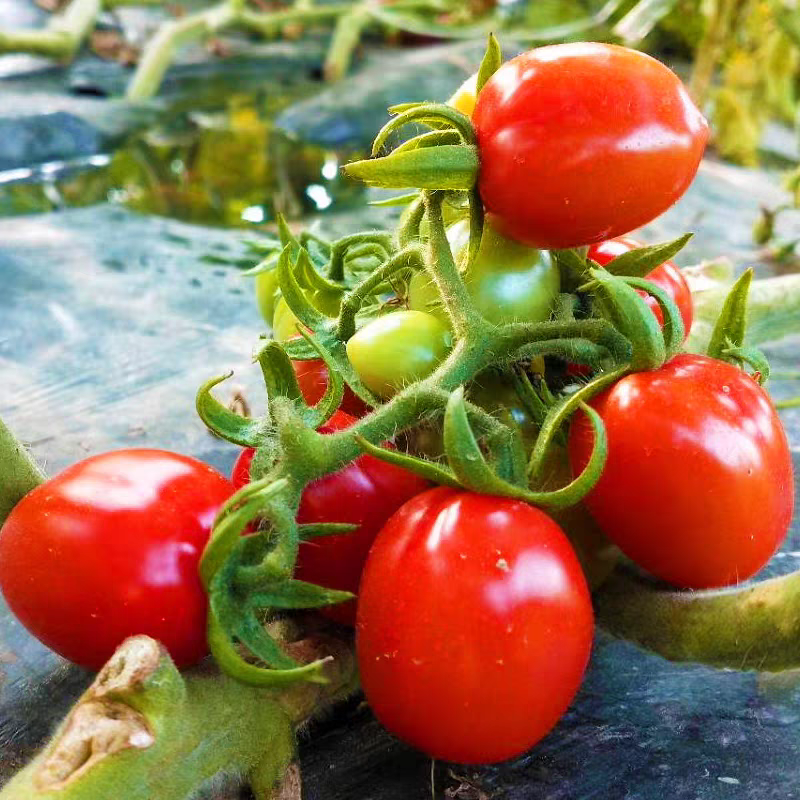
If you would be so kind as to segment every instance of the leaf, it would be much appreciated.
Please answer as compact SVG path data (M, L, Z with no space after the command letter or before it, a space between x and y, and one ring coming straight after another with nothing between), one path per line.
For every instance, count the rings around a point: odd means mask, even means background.
M731 347L741 347L744 343L746 332L747 304L748 295L753 275L753 269L748 269L743 273L730 290L724 302L711 336L707 351L708 356L721 360L724 356L724 349Z
M240 416L218 401L211 393L211 389L231 377L233 373L229 372L224 375L210 379L199 388L196 397L196 410L202 421L213 433L221 438L244 447L257 447L260 441L261 420Z
M487 50L482 60L477 74L476 95L479 94L487 82L503 63L502 51L499 42L493 33L490 33L488 39Z
M615 258L605 266L606 271L617 276L645 277L654 269L672 258L681 251L692 237L693 233L688 233L671 241L635 249L621 254Z
M255 608L302 609L323 607L348 601L353 599L354 595L349 592L325 588L315 584L295 579L291 579L277 584L269 588L264 588L251 594L248 599L248 604Z

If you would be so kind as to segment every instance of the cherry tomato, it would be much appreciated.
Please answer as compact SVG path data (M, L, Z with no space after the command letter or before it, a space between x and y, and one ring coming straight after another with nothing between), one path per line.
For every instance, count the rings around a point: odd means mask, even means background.
M322 359L314 359L305 361L293 360L292 365L302 394L307 404L313 406L322 398L327 388L329 375L327 367ZM365 403L353 393L349 387L345 384L342 402L340 406L341 410L354 417L360 417L367 413L368 409Z
M588 590L577 558L560 528L543 512L519 501L437 487L412 499L391 518L375 540L362 576L357 621L357 655L364 692L377 717L389 730L432 757L464 763L489 763L508 759L529 749L555 725L578 689L591 650L593 617Z
M189 666L206 655L206 598L198 574L198 562L218 509L234 491L231 483L214 469L194 459L162 450L132 449L99 454L73 465L27 494L13 510L0 533L0 587L12 611L35 637L64 657L87 668L99 669L126 637L145 633L161 641L179 666Z
M446 103L455 108L462 113L469 117L474 113L477 95L477 72L464 81Z
M538 322L549 319L555 299L560 291L560 272L547 253L522 245L499 234L490 224L486 223L477 257L464 277L471 297L478 309L489 321L499 324L515 321ZM409 308L426 311L447 322L437 289L425 272L416 272L409 283ZM469 238L469 223L463 219L448 228L448 239L457 262L465 254Z
M346 346L348 358L366 386L382 398L390 397L405 386L432 373L449 352L452 346L452 335L445 323L433 315L418 310L392 312L369 322L349 339Z
M596 43L572 43L536 48L503 64L479 93L473 118L481 161L478 189L498 231L530 246L552 249L581 246L622 235L648 222L670 207L686 191L696 172L708 137L708 126L674 72L646 54L619 46Z
M793 509L792 463L785 432L767 395L750 376L732 365L700 355L679 355L658 370L628 375L591 401L606 425L609 453L603 475L585 502L603 531L634 561L654 575L677 586L692 588L718 587L748 579L768 562L787 532ZM592 436L585 416L575 417L569 436L569 453L574 472L581 470L589 458Z
M357 530L343 535L321 537L301 544L295 577L331 588L357 592L363 566L375 536L389 517L404 503L427 488L427 482L413 473L364 454L340 471L317 480L305 489L296 519L301 523L340 522L360 525ZM249 481L249 471L254 451L246 448L237 461L231 478L238 489ZM324 613L342 624L354 625L356 602L352 601L325 609ZM356 419L340 411L318 430L324 434L348 428Z
M671 261L666 261L646 275L646 279L665 290L678 307L684 324L685 336L688 337L693 319L693 308L691 291L682 271ZM605 266L616 257L624 253L643 246L643 245L629 238L618 238L590 246L587 255L601 266ZM645 292L639 292L653 312L663 327L663 312L654 298Z
M280 296L278 287L277 270L271 268L271 270L259 273L255 277L255 290L257 305L264 320L268 326L272 327L276 303Z
M282 296L278 296L275 306L274 314L272 322L272 334L274 339L279 342L284 342L298 335L298 329L299 321Z

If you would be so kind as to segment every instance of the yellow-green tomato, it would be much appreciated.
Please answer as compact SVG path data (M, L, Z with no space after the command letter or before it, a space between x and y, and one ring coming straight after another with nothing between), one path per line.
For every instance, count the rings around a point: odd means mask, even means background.
M368 388L382 398L388 398L407 385L430 374L447 355L452 347L452 334L446 325L434 315L412 310L394 312L373 320L360 329L347 343L347 355L358 375Z
M470 118L475 110L477 94L477 72L470 77L467 78L450 98L446 103L455 108Z
M275 306L274 316L272 322L272 334L274 339L279 342L284 342L293 336L298 335L298 329L299 321L288 305L283 297L279 296Z
M556 298L560 290L560 273L547 252L528 247L500 235L486 222L477 258L464 276L471 298L479 310L489 321L499 324L516 321L539 322L549 319ZM429 312L446 320L437 289L424 272L417 272L409 283L409 308ZM448 239L457 261L465 254L469 238L469 223L461 220L448 228Z
M272 326L275 309L278 297L278 289L277 270L273 269L259 273L255 277L255 291L257 304L263 318L267 325Z

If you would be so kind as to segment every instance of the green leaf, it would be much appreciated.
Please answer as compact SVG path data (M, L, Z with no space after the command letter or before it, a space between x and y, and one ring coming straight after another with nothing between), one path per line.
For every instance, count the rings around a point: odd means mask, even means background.
M424 124L431 126L443 124L453 128L460 133L462 141L469 145L474 145L476 141L474 129L469 118L458 110L446 104L425 103L405 110L396 115L383 126L374 139L371 153L373 157L378 154L390 136L398 129L412 122Z
M439 464L401 452L384 448L374 445L360 435L355 435L356 442L363 451L373 457L390 464L397 466L414 473L434 483L455 488L464 488L452 471Z
M476 95L479 94L488 81L503 63L502 51L499 43L494 34L490 33L488 39L487 50L482 60L477 74Z
M296 267L291 264L292 245L288 243L282 252L277 266L279 286L284 299L295 317L304 325L313 330L317 330L322 324L326 318L310 301L296 279L295 272ZM309 257L307 252L304 248L298 251L298 259Z
M288 356L281 344L273 340L268 340L254 358L260 365L269 398L280 396L288 397L299 404L302 403L302 394L298 385L297 378Z
M440 130L427 132L412 138L402 143L392 151L395 154L423 148L432 147L443 145L457 145L461 143L461 137L457 131L453 129Z
M675 301L664 289L645 279L630 277L622 278L630 286L644 291L655 299L662 311L663 321L662 332L666 351L665 360L668 360L681 351L685 337L685 330L682 316Z
M232 632L258 659L273 668L280 669L293 669L301 665L289 656L284 651L265 629L263 623L258 620L252 610L241 614Z
M657 319L640 295L623 278L612 275L603 269L591 269L590 274L597 283L594 293L596 302L602 310L604 315L632 344L631 368L635 371L655 369L664 364L666 357L666 347L663 333Z
M771 371L769 362L765 355L758 349L754 347L731 347L723 349L723 357L727 360L746 364L752 368L757 376L759 385L763 385L769 380Z
M392 189L408 188L470 190L475 184L479 166L477 148L473 146L457 145L442 145L435 147L427 147L409 151L394 152L385 157L354 162L343 167L348 176L361 180L369 186Z
M419 192L412 192L393 196L384 199L369 201L367 205L375 207L391 207L406 206L412 203L420 197Z
M620 276L645 277L654 269L672 258L681 251L692 237L693 233L688 233L676 239L667 242L635 249L621 254L615 258L605 266L605 270L613 275Z
M343 535L354 531L358 529L360 525L348 523L309 523L298 525L299 536L301 541L310 541L316 538L331 536Z
M324 363L327 369L328 377L326 389L322 397L311 409L314 418L309 421L311 427L317 428L326 422L336 411L342 403L344 388L344 383L341 375L338 370L338 366L328 350L321 343L316 336L311 335L301 329L301 335L316 351L319 357Z
M724 302L711 336L707 351L708 356L721 360L724 356L724 350L731 347L741 347L744 343L747 325L747 305L748 295L753 275L753 269L748 269L739 278L730 290Z
M355 596L349 592L325 588L312 583L291 579L257 591L249 595L248 604L253 608L303 609L324 607L352 600Z
M210 379L199 388L196 398L196 410L202 421L213 433L221 438L244 447L256 447L260 443L262 420L243 417L232 411L217 400L211 393L211 389L231 377L233 373L229 372L224 375Z

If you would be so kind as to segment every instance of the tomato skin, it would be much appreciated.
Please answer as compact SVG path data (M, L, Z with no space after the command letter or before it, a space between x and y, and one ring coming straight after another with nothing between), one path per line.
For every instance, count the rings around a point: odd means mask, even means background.
M490 224L485 224L478 256L464 277L471 298L482 315L492 323L501 324L515 321L536 322L548 320L560 288L560 272L548 253L522 245L499 234ZM430 305L440 300L438 290L424 271L414 273L409 285L409 308L433 314L444 321L448 320L446 313L441 305ZM450 226L447 233L456 262L465 254L469 240L469 222L463 219Z
M679 355L658 370L628 375L590 402L606 424L609 452L603 475L585 502L600 527L631 559L658 578L684 588L713 588L748 579L763 567L774 553L788 530L794 503L791 457L785 432L768 396L750 376L732 365L700 355ZM569 454L574 473L588 461L592 436L583 414L575 416L569 435Z
M414 310L393 312L377 318L369 322L348 340L346 347L348 357L362 381L373 392L383 398L389 398L409 383L423 378L432 373L448 354L452 346L452 335L446 324L431 314Z
M99 669L127 636L148 634L163 643L178 666L189 666L207 655L206 630L207 599L198 576L198 562L218 509L234 491L231 482L207 465L189 457L161 450L131 449L96 455L71 466L28 493L12 511L0 533L0 587L12 611L35 637L65 658L91 669Z
M258 273L255 277L255 287L256 301L260 312L264 320L268 326L272 326L276 306L279 295L278 293L279 289L276 269Z
M307 404L311 406L316 405L323 396L327 388L328 382L328 370L322 358L313 360L303 361L294 360L291 362L302 394ZM365 403L353 393L349 387L345 384L342 402L339 408L344 412L354 417L364 416L369 410Z
M543 737L563 714L578 688L590 654L593 631L593 615L587 587L576 556L560 528L541 511L519 501L464 492L440 487L421 494L403 506L388 522L373 544L361 581L357 628L357 653L363 689L378 719L393 733L433 757L463 763L492 763L521 754Z
M686 191L696 172L708 137L708 125L675 74L661 63L643 53L614 45L581 42L539 47L504 63L479 93L473 118L481 161L478 189L496 227L504 234L526 244L547 249L574 247L610 239L647 223L671 206Z
M646 279L665 290L678 307L684 324L685 338L689 335L693 319L693 304L691 292L687 281L679 267L671 261L666 261L646 275ZM587 255L603 267L618 256L644 245L630 238L621 237L590 246ZM663 313L655 298L645 292L639 292L662 326L664 322Z
M358 529L345 535L320 537L312 541L301 543L295 577L328 587L357 593L363 566L375 537L386 521L403 503L428 488L428 483L417 475L364 454L339 472L326 476L310 484L303 493L297 517L298 523L342 522L360 525ZM323 613L340 623L351 626L355 624L356 600L323 609ZM249 481L249 468L255 451L248 447L239 456L231 478L238 489ZM356 419L339 411L319 430L324 434L348 428Z

